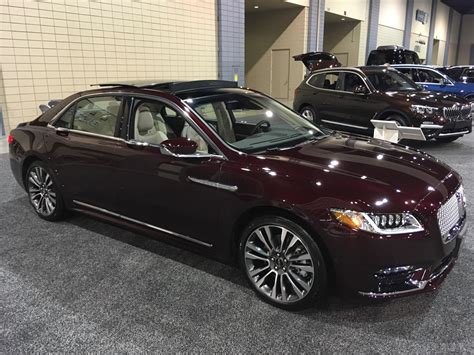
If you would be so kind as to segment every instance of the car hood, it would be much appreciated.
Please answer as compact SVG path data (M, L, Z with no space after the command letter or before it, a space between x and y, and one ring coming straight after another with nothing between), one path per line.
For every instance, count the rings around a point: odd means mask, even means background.
M383 94L392 98L396 98L405 102L410 102L414 104L424 105L431 106L439 107L452 106L456 104L464 104L465 100L461 98L451 94L438 92L424 91L395 91L391 92L386 92Z
M443 199L448 195L451 188L442 183L449 177L458 179L457 174L453 175L451 168L428 154L406 147L366 137L345 135L337 133L314 143L309 143L290 149L262 154L259 158L266 160L264 170L275 176L291 177L294 189L307 188L307 183L311 184L311 189L318 198L325 197L335 200L333 205L382 212L413 210L431 192L438 191L439 198ZM459 183L455 180L454 185Z

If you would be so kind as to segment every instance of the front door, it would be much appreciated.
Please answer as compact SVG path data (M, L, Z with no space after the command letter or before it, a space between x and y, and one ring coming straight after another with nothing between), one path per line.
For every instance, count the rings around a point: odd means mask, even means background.
M116 188L113 178L121 158L120 154L121 140L117 137L121 114L122 97L114 95L104 95L85 98L78 101L69 108L65 112L54 124L55 129L50 131L45 137L45 142L54 172L62 187L67 202L76 201L89 204L113 211L117 209Z
M117 178L121 183L119 194L121 215L151 228L205 246L210 246L215 242L210 231L219 222L219 211L223 194L230 193L224 189L215 188L220 176L220 168L224 159L216 155L212 155L213 151L211 147L191 126L184 118L184 113L170 104L161 101L135 98L130 111L128 129L128 140L123 142L123 148L128 151L121 162ZM198 143L198 152L195 156L186 158L174 156L162 152L160 145L164 140L182 136L190 137Z

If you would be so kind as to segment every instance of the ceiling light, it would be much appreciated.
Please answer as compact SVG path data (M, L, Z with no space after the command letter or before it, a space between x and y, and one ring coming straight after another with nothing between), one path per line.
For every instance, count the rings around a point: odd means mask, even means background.
M257 9L260 7L257 5L255 5L254 8Z

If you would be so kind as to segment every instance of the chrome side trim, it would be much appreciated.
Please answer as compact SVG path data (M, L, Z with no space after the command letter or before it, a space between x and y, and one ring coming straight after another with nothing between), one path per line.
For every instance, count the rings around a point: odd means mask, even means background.
M422 129L442 129L443 127L442 125L428 124L421 124L420 127Z
M349 94L358 95L352 92L342 90L330 89L317 87L315 86L310 84L309 81L313 76L324 73L325 72L337 72L352 73L358 75L362 80L369 91L367 94L371 94L375 91L375 87L373 91L369 86L368 82L370 82L366 77L361 76L362 71L359 72L355 69L359 69L358 68L354 68L354 70L347 70L335 68L322 68L324 69L317 70L312 73L305 82L307 85L313 88L320 90L332 92L337 92L347 94Z
M441 133L437 136L440 137L454 136L467 134L470 132L467 130L465 131L456 132L448 133Z
M153 229L185 240L191 242L207 247L212 247L213 245L196 239L191 237L187 236L174 232L137 220L108 210L103 208L98 207L82 202L75 200L73 200L74 203L80 206L86 207L117 218L121 219Z
M229 185L223 184L216 182L214 182L207 180L200 179L188 176L188 179L193 182L196 183L207 186L225 190L232 192L236 192L238 189L238 187L234 185Z
M322 122L324 122L337 125L350 127L355 128L367 130L369 129L366 127L355 125L343 123L328 120L324 120L323 118Z

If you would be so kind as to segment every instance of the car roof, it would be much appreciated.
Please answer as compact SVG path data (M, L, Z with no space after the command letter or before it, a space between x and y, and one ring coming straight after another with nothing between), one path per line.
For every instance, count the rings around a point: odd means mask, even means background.
M91 85L93 86L97 86L101 88L125 88L129 89L133 88L140 89L148 89L155 90L171 94L175 94L183 92L189 92L199 90L210 90L222 88L238 88L238 83L234 81L216 80L199 80L191 81L165 80L134 80L130 81L118 81L107 83L102 83Z

